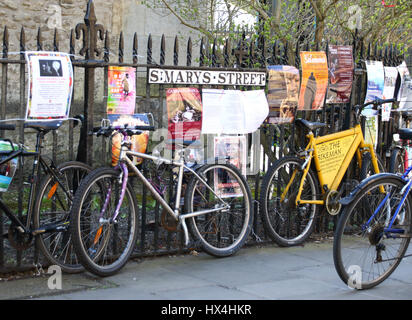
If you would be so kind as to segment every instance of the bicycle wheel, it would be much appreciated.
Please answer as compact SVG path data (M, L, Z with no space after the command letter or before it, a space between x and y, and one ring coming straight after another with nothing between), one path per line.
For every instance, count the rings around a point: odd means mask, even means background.
M250 190L245 179L237 168L229 164L213 164L202 166L196 173L205 179L206 183L195 176L189 181L185 194L185 209L186 213L217 208L221 203L221 199L231 207L229 209L205 214L190 218L189 219L188 227L194 239L200 242L202 249L209 254L218 257L225 257L235 254L244 244L250 233L253 221L252 199Z
M265 175L262 184L260 198L260 206L262 219L265 230L271 239L281 246L292 246L301 244L309 237L313 230L318 205L314 204L303 204L296 206L296 197L298 193L303 174L301 167L303 163L302 159L295 157L284 157L275 162L269 169ZM301 196L301 200L315 200L319 192L317 179L310 168L303 184Z
M381 176L374 179L360 190L351 203L345 207L339 220L335 234L333 248L333 254L335 267L339 276L343 282L356 289L366 289L376 286L390 276L399 264L407 249L410 239L409 237L398 237L403 234L410 237L411 227L411 200L409 196L400 210L392 228L397 229L399 233L389 233L384 230L388 225L391 218L399 204L402 197L399 193L405 184L399 177L392 175L390 176ZM383 201L388 194L389 200ZM382 186L386 192L381 192ZM376 210L376 216L373 215Z
M404 155L405 149L395 148L392 152L390 160L389 168L389 172L403 174L405 171L405 162Z
M111 168L100 168L93 171L84 179L75 195L71 213L70 228L74 249L81 264L90 272L100 276L108 276L117 272L126 264L134 248L138 231L138 223L137 206L133 190L130 184L126 186L123 200L116 218L115 211L121 195L122 185L121 172Z
M36 238L36 243L50 264L60 266L63 272L70 273L77 273L84 270L82 266L78 261L72 246L71 238L68 226L70 210L74 195L82 179L92 170L91 167L81 162L71 161L62 164L58 166L56 171L60 173L59 180L57 180L50 174L43 178L38 191L36 198L33 215L33 222L35 231L41 229L46 231L38 234Z

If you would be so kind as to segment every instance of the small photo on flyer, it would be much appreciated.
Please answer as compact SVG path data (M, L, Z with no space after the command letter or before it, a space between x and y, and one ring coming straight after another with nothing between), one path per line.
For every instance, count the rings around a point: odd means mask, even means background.
M61 77L63 76L63 72L61 62L58 60L44 60L40 59L39 62L40 76L43 77Z

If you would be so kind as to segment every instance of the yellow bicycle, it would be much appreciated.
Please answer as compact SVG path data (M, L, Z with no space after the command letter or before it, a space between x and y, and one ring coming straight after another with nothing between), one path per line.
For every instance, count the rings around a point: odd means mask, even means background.
M360 181L367 176L371 169L375 174L385 170L375 151L372 144L365 142L359 121L361 112L367 105L374 105L375 110L380 104L394 102L393 98L387 100L374 100L363 105L355 107L355 126L346 130L322 136L315 137L313 132L325 126L325 123L312 122L302 119L295 120L296 126L302 126L310 132L306 135L309 141L305 149L293 156L286 156L274 162L263 178L260 197L260 209L265 230L272 240L281 246L291 246L303 243L312 233L319 207L323 206L330 215L338 215L341 205L339 201L344 190L343 178L355 154L360 171L359 176Z

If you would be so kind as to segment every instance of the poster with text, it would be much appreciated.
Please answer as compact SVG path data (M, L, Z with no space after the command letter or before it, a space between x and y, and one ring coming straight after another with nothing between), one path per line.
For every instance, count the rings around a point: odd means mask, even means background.
M300 80L299 70L292 66L276 65L274 66L269 66L268 69L269 76L268 81L268 91L267 98L269 106L269 113L268 122L274 124L290 123L293 122L298 103Z
M378 99L382 99L383 95L384 81L384 70L382 61L365 61L367 73L367 90L365 99L365 103Z
M303 51L300 54L302 69L302 78L299 99L298 110L317 110L323 107L328 84L328 69L327 60L325 52L307 52Z
M384 82L383 99L390 99L394 98L395 90L396 83L398 75L398 71L396 67L386 67L385 65L384 70ZM389 121L392 107L392 103L387 103L382 105L382 121Z
M166 92L166 100L168 116L168 139L175 141L190 141L199 140L200 138L202 126L202 104L200 92L197 88L169 88Z
M264 90L252 90L248 91L216 89L202 89L203 113L202 134L243 134L255 132L267 117L269 113L269 107L266 95Z
M146 125L149 126L150 122L147 114L135 114L129 115L113 114L109 114L108 117L111 126L123 126L127 124L129 126L142 126ZM149 131L145 131L138 135L133 135L129 137L132 144L131 151L142 153L145 153L146 151L149 139ZM116 166L118 162L120 153L121 145L121 134L114 134L112 137L112 166ZM133 163L137 164L141 163L143 159L136 157L133 158Z
M214 154L215 158L223 158L229 157L229 162L240 170L240 172L246 177L247 148L245 136L218 136L214 138ZM239 184L231 179L226 170L222 170L216 169L214 173L214 188L217 195L223 198L234 197L242 195Z
M398 73L399 71L401 81L397 99L399 102L399 110L403 111L406 110L412 110L412 80L407 66L405 61L403 61L402 64L397 67Z
M28 100L26 114L26 120L34 120L38 121L51 120L62 120L67 119L69 115L73 90L73 67L69 55L65 53L55 52L26 52L25 55L28 67Z
M135 68L129 67L122 67L110 66L108 72L108 89L107 110L107 114L133 114L135 110L136 98L136 79Z
M329 45L328 59L329 69L329 83L326 103L349 103L351 94L354 70L353 51L352 46Z

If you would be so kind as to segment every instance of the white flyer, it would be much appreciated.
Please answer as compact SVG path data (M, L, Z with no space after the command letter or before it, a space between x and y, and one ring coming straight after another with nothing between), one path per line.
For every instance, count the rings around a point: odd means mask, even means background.
M34 120L38 121L51 120L60 120L67 119L69 115L73 88L73 69L69 54L57 52L29 51L25 55L28 66L28 100L26 114L26 120Z
M257 90L245 91L235 90L213 89L202 89L203 112L202 125L202 134L246 134L256 131L269 114L269 107L264 90Z
M383 99L390 99L394 98L396 81L398 76L398 71L396 67L386 67L385 65L384 70L385 74L384 78L384 82ZM382 105L382 121L389 121L392 107L392 103L387 103Z
M412 80L407 66L405 61L403 61L402 64L397 67L401 80L400 88L399 88L397 100L399 101L399 110L403 111L404 110L412 110Z

